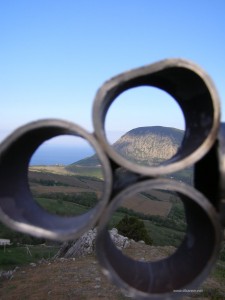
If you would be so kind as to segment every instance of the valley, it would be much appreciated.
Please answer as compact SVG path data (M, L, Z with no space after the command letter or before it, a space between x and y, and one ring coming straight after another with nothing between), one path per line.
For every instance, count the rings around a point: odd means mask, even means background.
M85 212L89 209L94 206L96 202L100 200L104 185L104 181L98 177L91 177L89 173L85 173L87 168L78 173L69 172L64 169L67 167L49 166L31 167L29 169L29 181L31 192L38 203L45 209L50 212L65 216L78 215ZM182 201L174 194L163 191L155 190L153 191L146 191L125 199L122 204L113 215L110 221L110 228L115 227L122 218L126 215L135 216L143 220L147 229L148 233L153 239L153 244L162 246L167 245L178 246L184 237L186 225ZM81 165L78 170L83 170ZM82 176L78 174L87 174Z

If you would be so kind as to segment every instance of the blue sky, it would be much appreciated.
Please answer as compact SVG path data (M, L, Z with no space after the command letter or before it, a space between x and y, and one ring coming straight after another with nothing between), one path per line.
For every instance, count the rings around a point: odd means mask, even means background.
M100 1L82 0L78 1L36 0L9 0L0 2L0 99L1 103L0 116L0 141L17 127L31 121L44 118L58 118L72 121L91 131L93 130L91 117L92 103L97 90L106 80L124 71L155 62L167 58L183 58L192 60L203 68L212 78L218 90L222 104L222 119L225 120L225 1L221 0L210 1L197 0L182 1L178 0L163 1L144 0L140 1L128 0ZM109 112L106 123L109 133L113 137L132 128L140 126L162 125L183 128L183 118L177 104L162 92L151 90L150 92L140 88L135 91L128 91L122 102L117 101ZM140 100L144 105L144 109L140 110ZM124 110L126 110L126 117L124 120Z

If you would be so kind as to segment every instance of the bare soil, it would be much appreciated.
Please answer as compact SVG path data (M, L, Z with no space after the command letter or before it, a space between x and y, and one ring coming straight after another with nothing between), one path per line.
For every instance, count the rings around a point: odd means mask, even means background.
M160 216L164 217L168 215L171 209L172 205L172 203L168 201L156 201L148 199L148 198L141 194L138 194L133 197L126 198L122 203L122 207L123 206L127 208L140 213L147 214L155 216Z
M102 273L98 263L94 255L90 255L84 257L68 259L62 259L39 262L36 266L25 266L18 269L13 275L11 279L0 282L0 300L24 300L28 299L41 300L50 299L54 300L75 299L87 300L108 299L122 300L128 298L122 294L120 290L108 281ZM126 254L140 260L157 260L173 253L175 249L174 247L154 247L139 243L135 243L125 250ZM214 291L218 289L225 293L225 287L210 276L201 288L204 290L209 288ZM219 298L203 297L203 293L198 295L194 295L194 299L221 299ZM187 297L183 299L191 299L193 298Z

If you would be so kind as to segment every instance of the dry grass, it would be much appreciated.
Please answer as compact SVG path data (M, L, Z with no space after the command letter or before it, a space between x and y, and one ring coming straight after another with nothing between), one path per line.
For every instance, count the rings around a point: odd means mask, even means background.
M41 264L34 267L29 266L19 269L11 280L3 282L0 290L1 300L6 300L11 299L15 300L28 299L40 300L49 299L94 299L124 299L120 291L105 278L100 271L98 264L93 256L86 256L88 257L76 259L74 262L72 259L64 260L59 260L54 262Z
M48 173L64 175L74 175L74 173L67 170L66 170L64 166L52 165L44 165L42 166L31 166L29 167L29 171L36 172Z
M88 300L107 299L123 300L127 299L118 288L109 282L102 273L94 255L73 259L61 259L54 261L46 261L39 264L35 267L30 266L22 267L15 272L12 279L0 282L0 300L41 300L50 299L54 300L75 299ZM139 243L135 243L124 251L126 254L138 260L157 260L166 257L174 252L175 248L170 246L168 247L157 247L149 246ZM210 277L200 288L204 292L208 289L225 292L224 284L215 280L215 278ZM215 299L210 297L204 296L201 293L193 298L196 299ZM193 299L187 297L184 299ZM220 298L214 298L218 300Z
M122 206L123 206L136 212L142 213L148 215L167 216L169 213L172 206L172 203L168 201L157 201L151 200L143 195L142 194L138 194L133 197L126 198L123 202Z

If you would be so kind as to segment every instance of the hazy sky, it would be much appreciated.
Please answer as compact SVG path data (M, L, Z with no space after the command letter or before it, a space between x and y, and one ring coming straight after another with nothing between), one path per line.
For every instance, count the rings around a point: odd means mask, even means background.
M225 0L208 1L204 0L182 0L159 1L147 0L138 1L130 0L97 1L77 0L63 0L8 0L0 2L0 99L1 103L0 116L0 140L17 127L30 121L45 118L56 118L65 119L79 124L92 132L91 112L93 100L97 90L106 80L124 71L148 64L167 58L184 58L192 60L208 72L217 87L222 103L222 117L225 121ZM129 92L115 103L109 113L106 125L112 136L118 132L126 131L133 127L153 125L160 125L184 128L183 120L181 112L173 99L152 88L140 88Z

